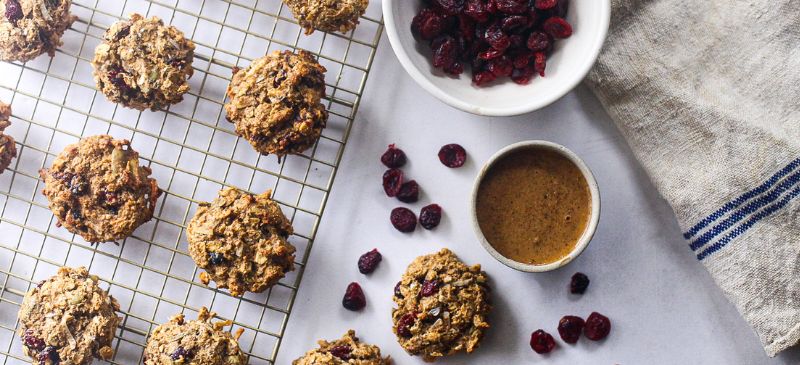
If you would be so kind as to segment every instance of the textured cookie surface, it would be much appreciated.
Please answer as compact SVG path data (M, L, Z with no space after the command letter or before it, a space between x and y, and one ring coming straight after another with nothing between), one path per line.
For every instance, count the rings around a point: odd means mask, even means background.
M209 280L214 280L219 288L228 288L232 294L238 296L246 291L260 292L278 282L285 274L294 269L294 256L295 248L286 241L293 231L290 221L285 217L277 203L270 199L270 191L257 196L232 188L224 188L213 202L201 204L188 226L189 253L196 264L207 272L201 274L201 280L207 285Z
M65 30L72 24L75 19L69 12L71 0L2 0L0 4L0 60L7 61L29 61L44 53L54 56L57 48L62 45L61 38Z
M486 274L481 270L480 265L468 266L461 262L450 250L443 249L437 253L419 257L412 262L395 289L394 301L398 307L393 310L393 329L401 346L410 354L423 356L428 361L464 350L469 353L478 347L485 330L489 325L486 318L491 308L489 300Z
M19 313L19 335L23 343L23 350L27 356L31 357L33 364L60 365L83 365L92 363L94 357L109 360L113 354L111 346L117 326L120 321L115 312L120 309L118 302L98 286L98 279L90 274L82 267L74 269L62 266L56 275L40 283L25 295Z
M291 365L388 365L392 363L388 357L384 358L381 355L380 349L376 346L363 343L355 336L355 331L349 330L342 338L331 342L321 340L318 342L319 348L308 351L305 355L300 358L293 361Z
M134 109L163 109L170 105L182 101L183 95L190 90L188 80L193 74L192 64L195 46L191 41L185 38L183 33L173 26L167 26L158 17L144 18L138 14L132 14L130 20L117 22L110 27L105 34L102 42L96 49L92 63L94 70L94 78L98 88L112 101Z
M358 18L364 14L369 3L369 0L283 0L290 9L298 22L305 30L306 34L311 34L315 29L326 32L340 32L345 33L355 28L359 23Z
M236 70L227 92L229 100L225 106L228 120L234 123L237 133L248 141L261 154L274 154L280 157L292 153L300 153L315 144L327 122L328 114L320 99L325 96L324 74L327 70L317 62L311 54L305 51L300 51L296 54L288 51L276 51L271 54L253 61L251 65L241 70Z
M133 150L127 140L116 140L106 134L86 138L75 144L67 146L57 157L50 168L41 170L40 175L46 184L43 193L49 202L49 207L61 225L71 232L80 235L88 242L107 242L123 239L131 235L136 228L151 219L160 191L155 180L150 177L151 169L139 165L138 153Z
M173 317L168 322L156 327L147 342L144 355L144 365L169 365L173 364L192 365L227 365L246 364L247 356L241 351L236 338L222 328L231 322L212 323L211 319L215 316L204 307L199 312L197 320L185 321L184 316L180 314Z
M2 174L9 166L13 158L17 158L17 151L14 138L4 133L4 131L10 124L9 118L11 114L11 109L9 105L0 102L0 174Z

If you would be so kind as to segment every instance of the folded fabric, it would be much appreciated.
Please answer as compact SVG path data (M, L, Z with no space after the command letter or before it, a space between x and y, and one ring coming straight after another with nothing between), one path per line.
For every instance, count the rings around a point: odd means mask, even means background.
M671 204L691 250L758 335L769 357L797 343L800 338L800 167L800 0L713 0L690 2L679 0L613 0L611 31L604 49L587 82L604 105L661 194Z

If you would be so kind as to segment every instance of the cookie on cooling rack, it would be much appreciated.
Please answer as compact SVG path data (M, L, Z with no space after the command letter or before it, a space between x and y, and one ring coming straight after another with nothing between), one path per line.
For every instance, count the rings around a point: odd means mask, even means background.
M223 327L230 325L230 321L212 323L211 320L215 314L204 307L199 312L197 320L185 321L183 314L173 316L170 321L155 328L148 340L144 352L144 365L182 364L227 365L246 364L247 357L241 350L238 344L238 338L243 331L241 330L234 336L230 332L224 331Z
M33 363L52 365L60 364L86 365L92 363L94 357L109 360L114 352L111 346L117 326L121 320L115 313L120 308L116 300L99 287L97 277L90 275L84 267L75 268L61 267L55 276L41 282L25 295L19 311L19 335L23 343L23 352L33 359Z
M157 17L145 18L138 14L132 14L129 21L120 21L112 25L105 34L102 42L96 49L92 63L94 70L94 78L98 88L102 92L112 101L134 109L162 109L181 101L190 88L188 80L193 74L192 64L195 46L193 42L185 38L183 33L173 26L167 26Z
M363 343L355 336L355 331L349 330L342 338L331 342L323 340L318 341L319 348L311 350L301 357L293 361L291 365L316 365L320 364L329 365L344 365L348 364L371 365L388 365L392 363L389 357L383 358L381 355L380 349L376 346Z
M356 28L359 22L358 18L364 14L369 4L369 0L282 0L290 9L300 25L304 28L306 34L311 34L315 29L325 32L340 32L345 33Z
M486 274L481 269L480 265L468 266L463 263L448 249L443 249L437 253L419 257L412 262L396 287L393 300L397 305L392 314L394 324L393 329L401 346L411 355L421 355L426 360L432 360L464 350L469 354L478 347L485 330L489 327L486 318L491 308Z
M43 193L49 202L49 207L61 225L71 232L82 236L86 241L94 243L114 241L128 237L137 227L151 219L155 208L156 202L161 192L155 180L149 177L151 173L150 168L140 166L137 152L133 150L128 140L116 140L107 135L98 135L85 138L78 143L67 146L57 157L50 168L40 170L40 175L45 184Z
M286 240L293 232L292 226L279 207L270 197L269 191L257 196L232 188L224 188L213 202L201 204L187 228L190 255L196 264L206 272L200 274L202 282L207 285L213 279L219 288L228 288L233 296L238 296L246 291L260 292L275 284L288 272L294 269L294 256L295 248Z
M7 169L10 164L12 159L17 157L17 152L14 138L2 132L10 125L9 118L11 114L11 109L9 105L0 102L0 175Z
M29 61L44 53L48 54L53 57L57 48L62 45L61 38L64 32L77 19L69 13L72 0L2 0L0 4L0 29L0 60L7 61Z
M241 70L234 69L234 75L227 91L229 101L225 105L228 120L234 123L237 133L249 141L256 151L263 154L276 154L279 158L291 153L300 153L315 144L327 122L328 114L321 100L325 95L325 68L316 61L312 54L302 50L295 54L289 51L276 51L271 54L253 61L251 65Z

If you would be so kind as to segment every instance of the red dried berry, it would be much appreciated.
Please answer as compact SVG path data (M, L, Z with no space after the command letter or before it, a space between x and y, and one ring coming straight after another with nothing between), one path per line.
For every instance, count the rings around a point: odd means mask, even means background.
M559 322L558 327L558 331L561 339L567 343L573 344L577 342L583 329L585 325L585 321L581 318L576 316L564 316Z
M363 274L368 274L374 272L379 264L382 260L382 256L376 248L366 253L361 256L358 261L358 267L359 271Z
M573 31L572 27L565 19L555 16L557 17L552 17L544 21L542 25L542 29L548 34L555 38L560 39L568 38L572 35Z
M179 346L170 356L171 360L176 361L182 360L187 363L189 362L188 360L193 357L193 355L192 351L187 351L183 346Z
M467 155L465 149L461 146L457 144L448 144L441 148L438 154L439 159L441 163L450 168L457 168L463 166L466 161Z
M421 226L426 229L430 230L438 226L440 223L442 215L442 208L437 204L431 204L426 206L421 209L419 221Z
M390 215L390 219L393 226L400 232L409 233L414 231L416 227L417 221L416 215L410 210L402 207L399 207L392 210Z
M457 62L455 62L449 66L444 67L443 69L446 73L451 75L456 76L460 75L464 70L463 66L461 63L456 61Z
M609 318L603 315L596 312L592 312L586 321L584 331L585 336L589 339L594 341L598 341L604 339L609 335L611 328L611 324Z
M457 52L457 44L455 39L450 36L443 36L434 40L431 44L431 48L433 51L433 65L437 68L447 68L451 66L456 62L458 57Z
M535 8L541 10L545 10L553 8L557 5L558 1L559 0L535 0L534 4Z
M381 157L381 161L386 167L391 168L398 168L403 166L406 164L407 160L405 153L400 149L395 146L395 144L390 144L387 149Z
M431 9L423 9L420 13L415 16L412 21L412 31L424 40L431 40L438 36L442 33L444 26L443 17Z
M416 313L406 313L399 319L396 328L396 332L400 337L408 338L412 336L411 328L415 324L416 320Z
M504 32L509 33L513 33L520 32L527 28L529 23L527 16L519 15L513 15L503 18L501 21L501 28Z
M351 359L352 349L349 345L338 345L330 348L329 353L334 356L344 361L347 361Z
M481 0L468 0L464 12L464 14L468 16L476 21L481 22L486 22L489 18L490 15L487 8L486 4Z
M493 48L499 51L504 51L511 45L511 41L509 37L502 30L499 25L492 25L486 29L484 36L486 42Z
M126 84L122 75L125 73L124 70L118 67L115 67L108 71L108 77L111 83L115 85L119 89L121 93L126 94L130 93L130 87Z
M543 32L537 31L530 34L526 44L527 48L533 51L544 51L548 49L551 43L550 36Z
M511 77L512 81L516 83L521 85L525 85L529 83L531 79L535 76L535 70L533 64L520 69L515 69L512 73Z
M397 199L405 203L413 203L418 201L419 193L419 185L414 179L403 184L397 194Z
M534 55L534 66L533 64L534 71L543 77L545 76L546 62L546 56L544 52L535 52Z
M478 58L485 60L489 60L497 58L502 56L503 52L492 48L485 51L479 53Z
M539 354L543 354L551 352L555 347L555 343L554 339L550 334L540 329L531 334L530 345L535 352Z
M5 16L11 23L16 25L17 21L23 18L24 14L21 6L18 0L6 0L5 5Z
M428 297L433 295L437 293L440 285L440 281L433 279L435 280L427 280L423 282L421 287L420 294L421 297Z
M590 283L589 277L579 271L572 276L570 284L570 292L573 294L584 294Z
M512 64L510 60L506 56L502 56L502 57L492 60L487 63L487 70L493 74L498 77L510 76L514 69Z
M528 11L528 0L492 0L496 5L497 10L504 13L509 14L519 14L524 13Z
M45 348L46 344L43 339L39 338L34 335L32 330L28 329L30 330L26 330L22 338L24 345L28 348L37 352L42 350Z
M404 174L400 169L393 168L386 171L383 176L383 188L387 196L392 197L396 196L400 189L403 183Z
M464 0L433 0L434 4L445 13L451 15L457 15L464 7Z
M358 283L353 282L348 285L342 301L342 305L347 309L353 311L357 311L363 309L366 305L366 299L362 289Z
M402 282L398 281L394 288L394 296L398 298L404 298L404 297L401 290L401 286Z

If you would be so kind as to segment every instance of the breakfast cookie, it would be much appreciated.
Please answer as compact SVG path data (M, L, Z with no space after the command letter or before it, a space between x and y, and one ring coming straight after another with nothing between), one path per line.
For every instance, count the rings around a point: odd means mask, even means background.
M163 21L156 17L146 18L134 13L129 21L120 21L112 25L105 34L102 42L96 49L92 63L94 70L94 78L98 88L112 101L134 109L143 110L149 108L153 110L165 108L183 100L183 95L191 89L188 80L193 74L192 64L195 46L193 42L185 38L183 33L173 26L164 25Z
M170 321L155 328L147 342L144 352L144 365L182 364L213 365L227 365L246 364L247 358L240 348L237 341L242 332L241 330L235 335L223 330L223 327L230 325L231 321L225 321L214 323L210 322L215 314L202 307L198 315L198 320L185 322L183 313L173 316Z
M7 169L10 164L12 159L17 157L17 151L14 138L2 132L10 125L9 119L11 115L11 109L9 105L0 102L0 175Z
M393 329L401 346L411 355L422 355L426 361L432 361L440 357L450 355L462 350L470 353L478 347L485 330L490 326L485 319L491 308L486 274L481 270L480 265L468 266L463 263L448 249L443 249L437 253L419 257L412 262L396 287L393 300L397 305L392 314L394 324Z
M345 33L356 28L359 22L358 18L364 14L369 3L369 0L282 0L290 9L300 25L304 28L306 34L311 34L315 29L326 32L340 32Z
M0 4L0 18L0 60L25 62L31 60L44 53L53 57L57 48L62 45L61 37L66 29L77 19L69 13L72 0L2 0Z
M292 153L300 153L312 146L319 138L327 122L328 114L321 100L325 95L325 68L318 63L311 54L305 51L300 51L296 54L289 51L276 51L271 54L253 61L251 65L242 70L234 69L234 76L227 90L227 94L230 100L225 105L228 120L234 123L238 134L248 140L260 154L274 154L280 157Z
M277 283L286 273L294 269L294 257L295 247L288 243L286 238L294 232L292 226L279 207L270 197L270 190L257 196L232 188L224 188L213 202L201 204L187 228L190 255L199 268L206 270L201 276L201 280L205 285L214 280L219 288L228 288L233 296L238 296L246 291L260 292Z
M106 360L110 359L114 352L111 347L117 326L121 320L115 313L119 308L119 303L98 285L98 278L91 274L83 267L76 268L62 267L55 276L41 282L25 295L19 311L19 335L22 340L24 353L33 359L33 364L62 365L82 365L91 364L94 356Z
M348 364L359 365L388 365L392 363L389 357L382 358L380 350L377 346L361 343L355 335L355 331L349 330L342 338L331 342L323 340L318 341L319 348L311 350L300 358L293 361L291 365L344 365Z
M40 175L45 184L43 193L49 202L49 206L61 225L71 232L80 235L87 241L92 243L113 241L126 238L139 226L152 218L157 200L161 193L156 181L150 177L151 168L139 166L138 153L130 147L130 142L126 140L116 140L107 135L98 135L85 138L79 142L68 146L57 156L50 169L40 169Z

